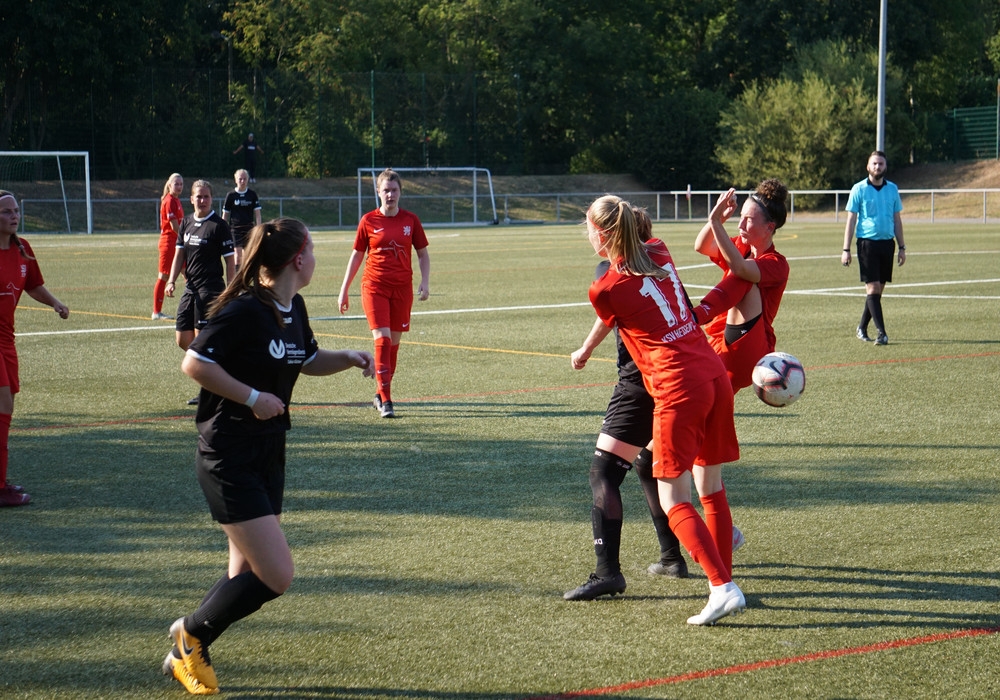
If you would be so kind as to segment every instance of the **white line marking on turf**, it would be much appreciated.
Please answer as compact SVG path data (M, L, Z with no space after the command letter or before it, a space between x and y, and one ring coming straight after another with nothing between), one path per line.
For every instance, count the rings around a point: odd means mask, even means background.
M890 283L893 290L898 289L917 287L981 284L988 284L1000 282L1000 278L987 278L989 279L971 280L954 280L914 283ZM820 289L808 290L786 290L786 293L795 294L832 294L851 290L858 292L858 286L844 287ZM900 295L903 296L915 296L913 295Z
M55 331L16 333L17 338L36 336L47 336L62 335L117 332L132 331L155 330L174 330L174 326L170 325L160 325L158 326L142 326L115 328L82 329L72 330Z

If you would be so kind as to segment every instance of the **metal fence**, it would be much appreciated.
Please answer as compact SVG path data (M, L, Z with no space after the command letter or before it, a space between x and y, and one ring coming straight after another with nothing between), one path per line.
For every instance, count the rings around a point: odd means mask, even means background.
M901 189L905 221L910 222L957 221L971 223L1000 223L1000 188L982 189ZM584 220L587 206L604 192L554 192L495 194L500 223L504 225L576 223ZM354 229L358 222L358 204L355 196L298 196L261 198L264 219L284 216L299 218L315 229ZM622 192L617 194L646 209L655 222L704 221L722 190ZM93 199L94 233L152 233L158 231L159 200L151 198L137 199ZM493 220L489 193L474 198L468 194L411 195L407 199L409 208L419 215L426 227L448 226L470 221L469 209L478 206L482 222ZM797 190L790 192L788 221L838 223L845 221L844 207L849 195L849 190ZM23 233L66 233L67 217L63 199L21 199L21 228ZM86 232L86 209L84 200L72 199L68 207L71 232Z

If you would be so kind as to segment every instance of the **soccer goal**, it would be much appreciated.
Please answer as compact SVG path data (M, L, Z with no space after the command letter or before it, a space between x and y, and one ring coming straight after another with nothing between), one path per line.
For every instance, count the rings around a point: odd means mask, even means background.
M93 233L93 227L89 151L0 151L0 188L11 192L18 198L21 211L21 231L37 233Z
M415 212L425 226L469 226L498 224L498 220L492 178L488 168L470 167L408 167L392 168L399 173L403 183L402 208ZM380 205L377 190L376 179L386 167L372 168L362 167L357 169L358 203L358 217Z

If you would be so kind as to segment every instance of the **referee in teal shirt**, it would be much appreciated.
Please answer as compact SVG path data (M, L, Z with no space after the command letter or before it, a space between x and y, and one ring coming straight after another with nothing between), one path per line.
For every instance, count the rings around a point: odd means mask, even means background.
M874 346L883 346L888 344L881 304L881 297L885 284L892 281L893 259L896 255L896 242L898 242L898 263L901 267L905 263L906 255L901 217L902 205L898 189L895 184L885 179L886 161L884 151L874 151L869 158L867 166L868 177L853 186L846 207L848 215L841 261L845 267L851 264L851 240L857 236L857 255L861 281L866 285L866 302L855 335L864 342L872 342L867 332L870 321L874 321L877 332Z

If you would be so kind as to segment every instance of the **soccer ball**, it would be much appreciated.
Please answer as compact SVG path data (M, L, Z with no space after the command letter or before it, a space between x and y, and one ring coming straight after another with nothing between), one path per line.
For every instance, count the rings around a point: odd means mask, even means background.
M752 373L752 381L755 394L766 404L776 407L786 406L797 400L803 392L805 384L804 368L797 358L787 353L773 352L762 357L757 363Z

